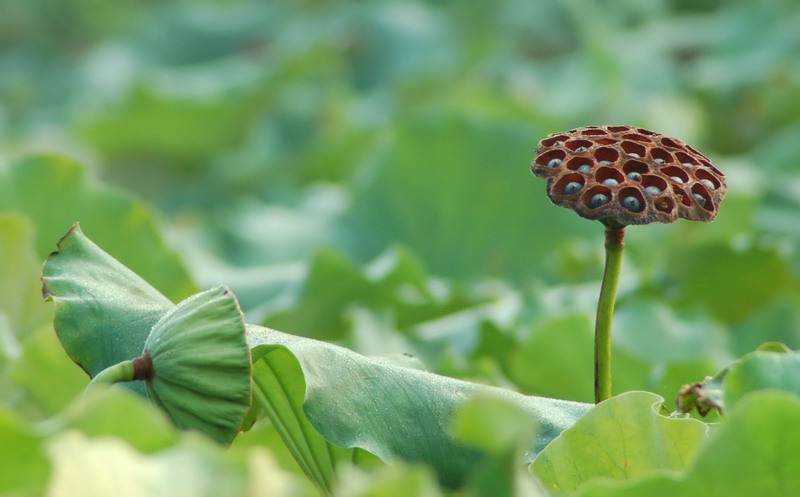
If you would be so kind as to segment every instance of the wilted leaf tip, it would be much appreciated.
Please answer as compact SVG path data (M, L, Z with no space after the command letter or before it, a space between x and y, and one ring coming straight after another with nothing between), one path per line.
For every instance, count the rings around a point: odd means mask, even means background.
M61 254L62 246L66 239L76 233L82 234L80 227L80 222L75 222L65 234L61 237L57 243L57 250L50 253L44 263L42 273L42 294L45 301L50 301L54 295L50 290L48 286L47 268L52 259Z

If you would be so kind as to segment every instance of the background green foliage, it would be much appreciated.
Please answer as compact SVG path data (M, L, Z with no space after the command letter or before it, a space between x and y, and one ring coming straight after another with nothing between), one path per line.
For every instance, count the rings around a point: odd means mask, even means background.
M500 0L488 2L422 1L183 1L0 0L0 363L0 430L61 472L58 454L89 444L95 456L124 449L93 439L84 417L63 410L87 380L62 352L52 332L51 306L40 301L38 277L42 260L75 220L98 243L176 302L200 288L226 283L239 298L249 322L339 343L369 355L409 353L434 371L539 395L586 401L591 400L591 328L602 269L602 227L549 204L542 183L527 171L536 143L547 133L597 123L633 124L684 139L709 156L728 177L729 193L712 225L688 222L630 228L614 333L614 393L643 388L662 395L668 408L681 384L699 380L769 339L800 349L800 89L800 11L793 0L603 2ZM210 455L200 463L230 476L233 493L251 485L249 467L298 473L268 425L239 437L240 456ZM404 468L349 474L341 495L392 495L401 480L418 495L439 495L428 469ZM68 434L45 452L30 424L57 414L75 425L84 437ZM141 452L175 446L164 459L194 457L191 443L173 432L147 445L109 429ZM41 484L48 469L9 472ZM24 157L40 150L73 158Z

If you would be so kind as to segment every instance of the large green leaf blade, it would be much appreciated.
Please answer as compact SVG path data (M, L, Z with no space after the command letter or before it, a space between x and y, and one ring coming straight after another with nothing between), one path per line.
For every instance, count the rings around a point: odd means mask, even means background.
M601 477L624 480L656 471L677 471L683 469L689 462L706 432L705 423L692 419L668 418L658 413L657 408L664 400L657 395L647 392L628 392L605 401L563 433L538 455L532 466L533 473L554 491L565 493L572 492L593 479Z

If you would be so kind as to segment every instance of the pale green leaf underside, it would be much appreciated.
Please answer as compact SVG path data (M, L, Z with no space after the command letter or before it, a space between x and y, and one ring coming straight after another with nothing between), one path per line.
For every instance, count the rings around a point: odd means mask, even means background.
M457 485L480 458L480 453L457 443L450 434L451 417L455 408L471 396L479 394L495 396L516 405L539 422L538 436L527 444L532 454L538 451L590 409L592 405L560 400L526 396L502 389L480 385L396 365L384 359L365 357L345 348L319 341L293 336L258 326L248 325L248 335L251 346L256 347L260 344L283 345L295 356L301 365L306 385L305 413L315 428L328 440L338 446L363 448L386 460L397 458L431 464L445 483Z
M261 345L253 348L253 402L258 404L269 419L306 475L319 486L327 491L332 490L334 481L334 466L337 459L351 455L349 451L333 446L319 434L306 417L303 408L306 389L305 380L297 358L283 346Z

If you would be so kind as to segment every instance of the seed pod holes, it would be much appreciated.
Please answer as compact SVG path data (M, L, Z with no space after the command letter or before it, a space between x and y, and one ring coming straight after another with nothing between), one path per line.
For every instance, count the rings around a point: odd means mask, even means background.
M700 152L678 139L664 136L651 131L630 126L611 126L607 125L580 128L548 136L539 143L531 169L534 174L547 180L547 194L554 204L575 210L582 217L602 221L611 227L656 222L670 223L680 218L707 221L713 220L726 193L725 176Z

